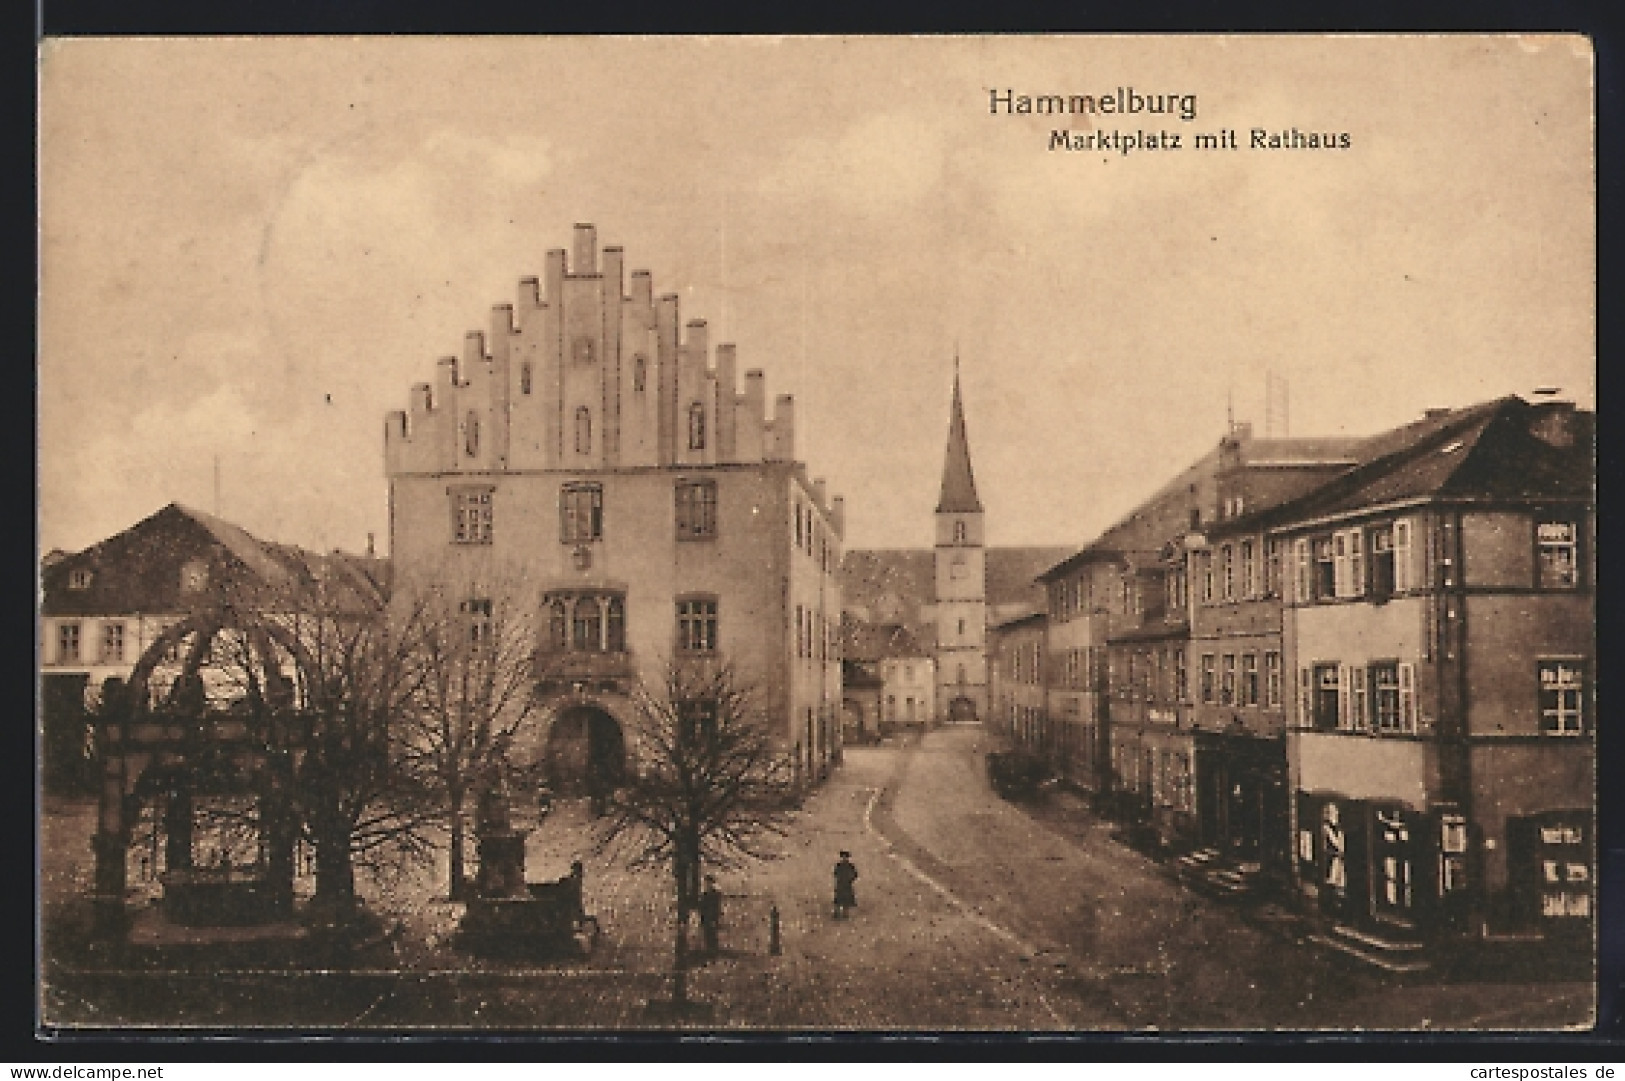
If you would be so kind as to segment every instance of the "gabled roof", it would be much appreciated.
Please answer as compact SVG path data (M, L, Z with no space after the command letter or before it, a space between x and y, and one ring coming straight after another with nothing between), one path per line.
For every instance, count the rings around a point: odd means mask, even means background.
M928 657L931 650L922 646L918 638L906 626L896 623L872 623L848 620L842 624L842 641L843 657L855 661L876 661L889 658Z
M935 550L930 548L900 549L848 549L843 555L840 573L845 607L875 609L889 597L898 603L899 611L877 613L876 619L918 623L920 607L934 602L935 576ZM1066 555L1068 549L1054 546L1013 547L984 548L985 598L989 608L1026 601L1043 603L1043 589L1035 577L1046 567Z
M953 390L950 423L937 513L981 513L983 509L976 492L969 453L958 374L956 368Z
M301 592L322 589L322 602L332 610L360 615L377 610L387 597L388 575L386 562L337 552L325 556L295 546L259 540L235 524L179 504L170 504L142 521L78 553L68 554L42 569L43 614L98 614L175 613L229 594L260 601L268 598L292 604ZM194 562L209 567L208 587L201 596L182 595L180 569ZM76 572L90 572L84 588L70 588Z
M1264 528L1349 514L1367 508L1418 501L1529 501L1590 498L1593 490L1592 434L1595 414L1574 412L1575 438L1571 447L1554 446L1532 430L1548 406L1536 407L1513 395L1459 409L1433 412L1422 419L1370 438L1357 449L1361 463L1300 497L1224 524L1223 533Z

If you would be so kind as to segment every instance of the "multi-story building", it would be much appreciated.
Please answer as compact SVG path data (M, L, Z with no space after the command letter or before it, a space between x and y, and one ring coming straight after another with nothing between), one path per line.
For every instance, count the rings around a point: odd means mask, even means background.
M1045 612L1039 611L1013 617L989 629L989 682L991 698L990 723L1002 730L1018 745L1046 753L1060 734L1048 721L1045 698Z
M539 613L536 755L558 767L617 774L627 766L636 687L660 687L673 664L726 662L755 698L800 777L818 776L839 757L841 670L838 648L843 507L795 458L793 400L780 394L769 418L762 371L746 371L740 393L734 345L710 346L704 320L681 323L676 294L656 296L647 270L625 275L621 248L598 248L594 226L577 225L572 251L549 251L544 278L520 280L517 303L494 306L488 332L469 332L461 356L441 359L438 381L413 387L410 409L390 414L385 428L392 558L400 582L480 592L486 581L503 581ZM490 598L469 596L475 612Z
M134 525L80 552L61 554L42 569L41 716L45 780L52 789L82 780L91 754L90 714L107 679L127 680L141 657L155 646L162 634L194 611L231 600L241 604L246 599L272 608L299 603L317 589L340 610L363 614L379 610L388 592L388 566L381 560L335 552L324 555L255 538L236 525L178 504L170 504ZM148 689L159 692L163 685L152 681Z
M866 738L886 734L900 726L925 727L935 719L935 662L931 652L905 625L896 623L870 623L847 619L843 624L842 647L846 726Z
M1269 531L1285 560L1284 664L1290 675L1287 745L1293 800L1296 882L1304 895L1336 921L1398 933L1574 931L1588 945L1594 874L1594 576L1593 416L1556 401L1534 405L1509 396L1396 430L1366 463L1283 508Z
M1196 843L1200 833L1196 792L1199 659L1189 656L1193 596L1199 584L1188 564L1190 552L1203 546L1202 530L1258 504L1269 504L1348 468L1351 440L1254 438L1249 424L1239 424L1211 450L1090 544L1038 575L1048 589L1050 673L1049 712L1065 734L1054 742L1065 749L1052 765L1069 782L1093 792L1103 805L1153 825L1161 841L1184 846ZM1214 687L1223 674L1214 668Z

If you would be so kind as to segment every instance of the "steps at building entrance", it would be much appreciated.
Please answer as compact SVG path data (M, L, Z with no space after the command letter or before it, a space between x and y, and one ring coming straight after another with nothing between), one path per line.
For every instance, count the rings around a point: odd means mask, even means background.
M1310 933L1309 940L1392 974L1413 974L1429 970L1432 966L1424 943L1403 934L1397 926L1394 931L1357 928L1342 924L1334 924L1325 932Z
M1174 867L1179 879L1195 889L1221 899L1246 897L1253 893L1262 866L1254 862L1229 863L1223 859L1218 849L1209 847L1186 853L1175 858Z

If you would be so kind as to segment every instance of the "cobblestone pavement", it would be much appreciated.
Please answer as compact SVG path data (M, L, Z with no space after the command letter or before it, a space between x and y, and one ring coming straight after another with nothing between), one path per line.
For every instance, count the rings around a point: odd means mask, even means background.
M1053 801L1037 815L993 797L982 774L979 726L942 728L909 745L848 749L844 765L807 799L773 860L717 875L725 897L722 953L691 972L689 993L708 1010L690 1023L713 1029L1008 1031L1253 1028L1554 1026L1585 1021L1592 989L1577 985L1411 987L1390 984L1241 919L1234 911L1187 893L1151 861L1117 844L1075 802ZM372 908L403 924L390 961L366 970L315 972L300 968L51 971L43 992L46 1020L70 1025L289 1026L352 1029L624 1029L672 1026L646 1005L667 995L674 915L666 875L624 870L622 853L592 854L585 807L563 802L527 839L528 878L561 877L575 857L586 863L585 903L604 929L599 947L585 960L533 965L476 961L453 949L450 939L462 907L446 902L443 858L430 868L360 878ZM47 929L70 908L62 901L87 887L93 807L47 805L43 870ZM850 850L860 871L857 911L846 921L831 918L832 866L840 849ZM782 954L769 955L769 911L780 912Z

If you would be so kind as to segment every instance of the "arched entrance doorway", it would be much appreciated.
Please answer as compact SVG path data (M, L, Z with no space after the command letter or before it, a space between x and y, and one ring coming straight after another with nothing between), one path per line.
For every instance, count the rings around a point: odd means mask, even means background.
M974 723L978 718L975 704L973 700L966 696L958 696L949 703L948 717L949 723Z
M626 748L621 726L607 711L594 705L578 704L561 710L549 731L545 753L545 766L549 784L559 795L601 798L623 784L626 776Z

